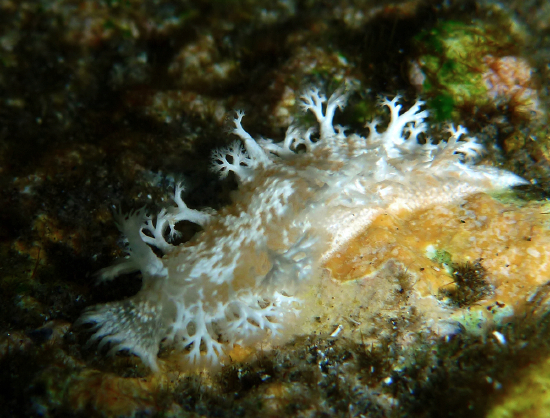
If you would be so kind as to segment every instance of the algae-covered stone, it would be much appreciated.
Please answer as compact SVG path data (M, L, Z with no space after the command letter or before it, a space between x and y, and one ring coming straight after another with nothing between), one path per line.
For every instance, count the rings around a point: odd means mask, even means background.
M451 20L440 22L433 27L422 31L413 40L418 55L411 62L409 76L411 83L428 97L428 105L432 109L436 119L440 121L458 117L462 114L488 113L503 105L515 116L529 119L538 112L539 107L537 94L533 87L531 75L532 69L526 59L518 56L517 45L522 43L519 31L510 31L510 22L506 19L500 19L507 21L492 23L477 21L466 23Z
M494 406L487 415L487 418L500 418L525 417L538 418L547 417L550 409L550 396L548 395L550 391L550 357L529 367L517 384L509 389L502 402Z

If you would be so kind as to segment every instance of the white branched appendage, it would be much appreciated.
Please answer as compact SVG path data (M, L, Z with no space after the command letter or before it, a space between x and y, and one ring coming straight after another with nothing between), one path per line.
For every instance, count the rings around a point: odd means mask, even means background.
M147 216L143 209L124 215L115 212L116 223L127 240L127 257L97 273L101 280L110 280L122 274L141 271L144 285L138 294L126 300L90 307L79 320L79 324L91 323L95 332L91 339L112 347L110 353L126 349L137 355L154 370L159 370L157 355L161 342L166 341L185 353L188 365L210 367L223 362L234 344L249 345L263 339L282 339L301 310L300 293L320 279L319 269L328 256L366 228L378 214L415 210L458 201L473 193L485 192L525 183L519 176L496 168L472 164L484 148L461 127L449 127L449 139L435 144L426 136L428 112L419 100L404 112L398 98L381 100L381 105L389 108L390 120L384 130L378 120L366 124L367 136L346 132L346 128L333 124L337 109L343 110L351 90L344 84L328 98L315 87L305 90L300 97L301 109L312 112L317 121L317 127L290 126L282 140L255 139L242 127L244 112L237 112L232 133L239 139L227 147L213 152L211 169L224 178L232 171L241 185L233 197L233 204L219 211L190 209L182 200L182 185L175 186L174 206L161 210L156 217ZM177 222L190 221L203 229L186 243L174 245Z
M242 182L246 181L251 178L252 172L253 161L244 150L243 145L238 141L234 141L229 147L220 149L214 150L212 154L212 171L219 173L221 178L225 178L229 173L229 171L233 171L237 177Z

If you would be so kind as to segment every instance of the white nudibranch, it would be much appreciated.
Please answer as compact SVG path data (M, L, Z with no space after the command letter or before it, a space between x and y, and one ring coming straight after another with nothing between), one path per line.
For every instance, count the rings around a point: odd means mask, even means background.
M309 88L300 96L302 108L315 116L318 123L318 138L314 139L314 130L290 126L283 141L255 140L242 127L243 112L237 112L233 132L240 140L213 153L212 169L224 176L233 170L239 183L233 203L217 212L189 209L182 199L182 187L177 185L174 198L176 206L161 210L154 219L141 210L126 215L116 214L117 225L128 241L127 258L98 272L100 279L110 280L121 274L140 271L143 277L142 289L133 297L88 308L77 322L93 324L94 333L90 341L100 341L100 347L109 344L111 353L125 349L137 355L154 370L158 370L157 354L162 340L185 353L189 364L207 367L219 364L234 344L245 345L280 335L300 312L300 290L320 279L319 268L328 257L365 228L381 213L420 209L458 201L471 194L505 188L526 182L514 174L490 166L472 165L482 148L462 127L450 127L447 142L419 141L419 134L425 133L427 112L420 100L404 113L398 97L380 101L390 112L390 120L386 129L378 133L378 121L367 123L368 136L345 133L345 129L333 124L334 113L345 106L349 92L344 85L327 99L317 88ZM204 229L185 244L173 245L170 239L178 234L174 226L181 221L191 221Z

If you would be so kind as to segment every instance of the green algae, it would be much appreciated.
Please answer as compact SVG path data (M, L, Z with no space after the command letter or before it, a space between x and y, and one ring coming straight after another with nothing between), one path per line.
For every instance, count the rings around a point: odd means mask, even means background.
M490 409L487 414L487 418L512 418L519 417L542 418L547 417L550 410L550 357L541 361L537 361L521 374L518 381L507 390L501 402L499 402Z
M427 104L434 112L435 120L440 121L452 119L457 120L461 117L460 109L480 109L491 105L492 100L489 94L489 90L483 75L489 68L486 61L487 57L510 54L515 51L517 39L513 37L503 23L488 23L484 21L477 20L467 23L451 20L439 21L434 27L422 31L414 37L413 43L417 53L415 60L423 74L422 92L428 96Z

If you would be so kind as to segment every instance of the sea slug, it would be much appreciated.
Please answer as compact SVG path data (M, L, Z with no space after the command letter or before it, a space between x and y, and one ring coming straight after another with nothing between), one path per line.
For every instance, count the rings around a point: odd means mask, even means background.
M185 353L188 363L207 367L220 363L233 344L244 345L282 333L287 323L300 312L300 290L306 286L314 286L324 261L365 228L380 214L414 210L459 201L470 194L495 190L526 183L517 175L492 167L472 164L483 148L475 139L466 137L464 127L449 128L449 140L436 143L420 140L419 135L427 130L427 113L420 100L406 111L401 111L398 97L380 101L390 112L390 124L380 133L377 120L367 123L368 136L345 132L345 128L333 124L334 113L345 106L350 90L344 85L327 98L316 88L309 88L300 96L302 109L313 113L318 123L318 131L290 126L282 142L252 138L242 126L243 112L236 112L233 132L239 139L228 147L214 152L212 166L223 177L233 170L239 183L232 204L217 212L189 209L181 198L182 186L176 186L174 199L176 206L161 210L156 217L147 216L143 209L126 215L115 213L119 228L126 238L128 257L98 273L101 280L110 280L121 274L140 271L143 277L142 289L133 297L88 308L77 323L92 323L95 332L90 341L100 341L100 347L110 343L110 353L127 350L137 355L154 370L158 370L157 357L161 341L166 341ZM171 239L177 234L175 224L184 220L198 224L204 229L185 244L171 245Z

